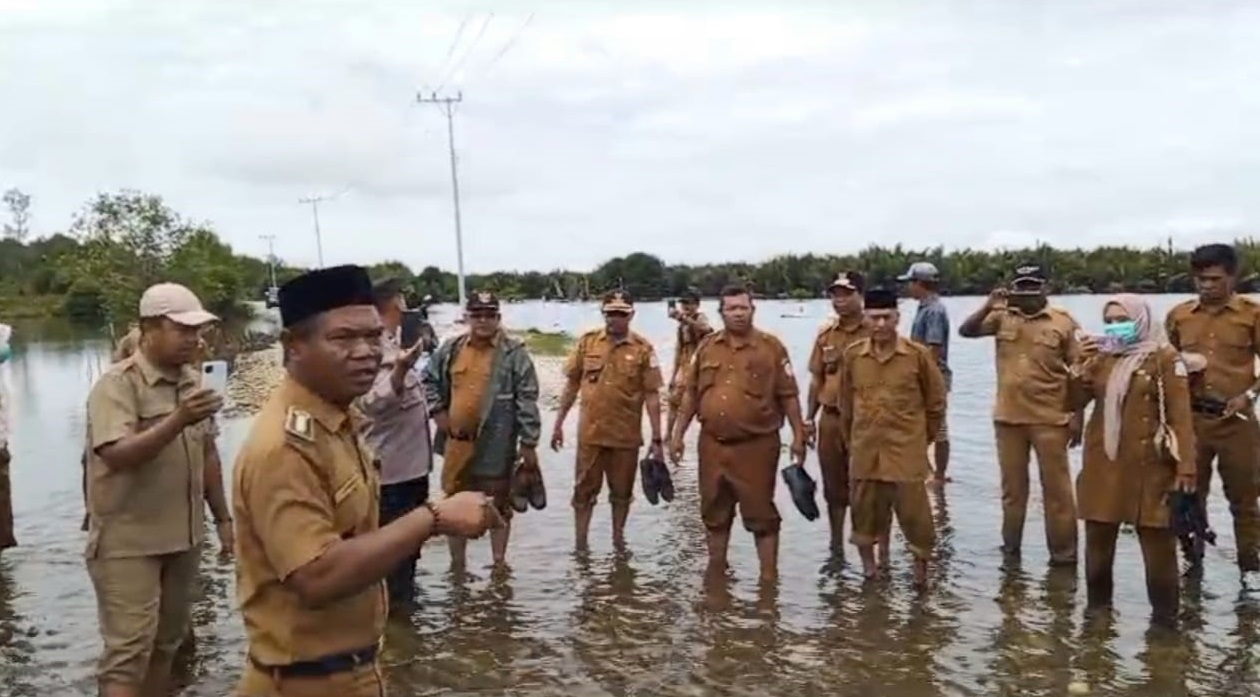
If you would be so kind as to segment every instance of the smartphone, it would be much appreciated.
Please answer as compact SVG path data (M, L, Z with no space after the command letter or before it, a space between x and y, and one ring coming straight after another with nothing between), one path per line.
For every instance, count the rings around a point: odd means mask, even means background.
M667 310L673 311L676 307L676 299L669 299L667 302Z
M217 360L204 362L201 366L202 380L202 388L213 390L221 396L225 396L226 394L228 367L226 361Z

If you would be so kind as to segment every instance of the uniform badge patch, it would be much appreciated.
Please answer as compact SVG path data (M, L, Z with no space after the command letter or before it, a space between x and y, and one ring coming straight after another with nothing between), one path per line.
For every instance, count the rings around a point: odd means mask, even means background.
M287 410L285 425L285 431L290 434L297 437L310 442L314 442L313 427L313 420L311 415L304 411L291 407Z
M794 375L790 361L784 360L782 365L786 376L791 377Z
M654 352L650 355L649 362L649 367L655 369L659 367L659 362Z
M1174 358L1174 375L1181 377L1188 377L1188 368L1185 362L1180 357Z

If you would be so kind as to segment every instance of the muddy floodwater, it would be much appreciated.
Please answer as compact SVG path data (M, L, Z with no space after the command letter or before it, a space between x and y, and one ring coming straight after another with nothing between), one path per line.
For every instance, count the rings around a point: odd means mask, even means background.
M1083 582L1075 571L1048 568L1040 501L1034 493L1022 563L1004 567L999 550L1000 501L990 413L994 385L991 342L954 339L951 354L955 377L948 418L953 439L952 483L935 505L940 538L932 592L919 600L910 587L910 559L896 541L890 581L866 587L855 565L828 564L826 524L799 517L781 487L778 498L784 517L780 581L775 588L759 588L751 539L737 529L731 551L733 578L721 586L703 586L704 532L699 520L693 449L676 475L679 495L672 504L652 507L640 498L631 513L628 554L613 553L606 505L596 514L589 557L572 554L572 450L544 454L550 506L517 517L507 573L490 573L488 543L473 543L467 577L451 577L444 544L429 545L420 564L420 609L390 625L385 658L393 695L836 695L908 697L947 695L1260 695L1260 590L1243 591L1236 571L1229 512L1216 485L1210 512L1221 546L1210 550L1202 580L1186 584L1181 631L1150 628L1137 538L1123 534L1117 557L1115 611L1086 619ZM0 697L94 695L93 665L99 646L93 593L81 558L79 454L85 393L106 349L99 344L20 326L18 354L3 370L14 400L13 485L20 547L0 555ZM187 695L228 695L244 659L243 632L235 608L233 570L207 550L200 600L194 611L198 644ZM810 343L830 308L817 302L760 304L757 321L789 344L802 385ZM505 308L510 326L581 331L599 323L595 306L528 303ZM671 358L672 331L662 304L641 305L635 327L656 342L666 366ZM1091 296L1056 299L1090 329L1100 325L1101 300ZM247 419L226 422L220 447L230 463L248 427ZM946 301L955 326L982 300L954 297ZM1177 297L1153 297L1160 316ZM903 306L903 325L908 326L913 303Z

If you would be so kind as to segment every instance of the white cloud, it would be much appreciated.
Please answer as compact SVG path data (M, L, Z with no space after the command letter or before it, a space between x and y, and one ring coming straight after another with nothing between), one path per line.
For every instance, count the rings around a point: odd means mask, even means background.
M130 186L156 191L190 216L212 220L233 245L261 254L260 233L276 233L278 254L303 263L314 261L310 213L296 198L351 185L353 191L321 208L326 261L372 261L387 257L454 267L446 122L433 106L414 103L417 89L463 89L456 121L469 267L473 269L579 267L642 248L677 262L761 257L788 251L852 252L874 242L954 246L1014 246L1040 240L1144 245L1171 235L1181 245L1249 232L1260 220L1260 204L1251 193L1260 173L1260 96L1250 89L1260 47L1260 7L1252 3L1131 0L1108 3L866 3L835 10L819 2L781 13L768 4L636 4L632 14L611 3L494 4L223 0L172 3L0 0L0 186L20 186L34 195L37 230L55 232L92 192ZM490 10L496 12L477 44L468 50Z

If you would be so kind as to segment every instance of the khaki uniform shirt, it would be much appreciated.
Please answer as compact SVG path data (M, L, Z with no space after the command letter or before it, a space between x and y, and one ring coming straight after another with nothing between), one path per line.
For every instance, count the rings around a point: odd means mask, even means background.
M860 316L850 322L837 317L830 319L820 330L815 340L809 361L809 370L813 386L818 396L819 404L825 407L838 408L840 403L842 371L842 360L846 349L858 341L870 336L870 329Z
M736 441L777 432L781 429L786 415L780 400L798 397L799 391L787 350L777 337L754 328L747 337L737 337L723 330L710 335L699 346L692 360L686 384L687 393L705 433L718 439Z
M106 370L89 391L87 409L87 504L90 519L87 558L111 558L159 555L184 551L199 546L204 538L204 471L206 451L218 432L211 418L189 427L160 451L152 461L124 470L111 470L96 453L99 448L151 427L175 411L180 401L200 388L200 375L187 365L176 375L165 375L137 351Z
M491 383L496 344L481 345L470 340L464 343L452 362L450 369L451 388L450 405L448 410L449 426L452 433L464 437L475 436L480 426L483 399Z
M676 341L674 361L673 379L674 383L682 383L685 379L685 373L701 341L712 332L706 316L702 312L696 311L695 320L704 330L693 329L692 326L680 324L676 331Z
M927 446L945 419L947 394L944 379L937 362L928 348L899 335L890 355L877 355L870 339L863 340L846 349L841 411L845 419L844 434L850 450L850 479L902 482L922 481L928 474Z
M603 328L582 335L567 359L564 368L566 378L572 383L580 383L580 398L579 439L583 444L611 448L639 448L642 444L642 416L645 399L648 394L659 393L662 383L661 371L654 349L648 341L639 334L631 332L619 342Z
M1201 354L1208 360L1202 378L1197 396L1227 400L1245 393L1256 382L1255 359L1260 349L1260 303L1236 294L1220 308L1203 305L1196 299L1177 304L1167 315L1165 326L1171 343L1180 351Z
M1034 316L1028 316L1012 309L1000 308L988 314L981 323L981 336L994 336L997 389L993 418L995 422L1018 425L1067 425L1073 414L1069 390L1069 370L1079 353L1078 324L1070 314L1060 309L1048 306Z
M387 608L384 583L376 583L354 595L314 608L305 606L284 582L296 571L315 560L336 542L375 530L379 523L379 464L359 434L363 417L328 403L292 379L287 377L263 406L236 460L233 485L233 506L236 528L237 590L252 658L266 665L282 665L375 646L383 635Z

